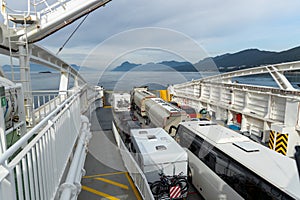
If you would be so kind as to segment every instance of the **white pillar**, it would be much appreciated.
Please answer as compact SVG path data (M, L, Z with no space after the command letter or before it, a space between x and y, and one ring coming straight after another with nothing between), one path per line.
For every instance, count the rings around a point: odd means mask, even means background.
M245 115L243 113L242 116L241 127L240 131L243 132L249 131L247 128L247 119Z
M65 95L67 94L68 84L68 77L69 79L68 74L68 72L64 72L66 71L62 72L61 73L60 81L59 90L59 94L61 95Z

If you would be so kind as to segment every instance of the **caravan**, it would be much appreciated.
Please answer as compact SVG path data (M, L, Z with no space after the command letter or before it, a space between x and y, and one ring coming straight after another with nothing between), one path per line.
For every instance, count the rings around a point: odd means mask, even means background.
M181 173L183 176L187 176L188 159L186 151L177 143L174 140L168 133L161 128L151 128L149 129L132 129L130 133L131 133L131 151L136 161L144 173L146 177L148 182L152 182L160 180L159 173L163 172L165 175L170 176L176 175Z

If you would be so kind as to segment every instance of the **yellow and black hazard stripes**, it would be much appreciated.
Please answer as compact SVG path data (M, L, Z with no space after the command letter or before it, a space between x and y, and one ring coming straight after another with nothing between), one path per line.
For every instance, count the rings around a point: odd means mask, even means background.
M275 151L284 155L286 155L287 151L288 138L288 134L285 134L277 133L276 140L276 144Z
M85 199L91 199L96 197L97 196L104 197L102 198L113 200L128 199L132 199L141 200L140 194L139 194L134 186L130 177L127 172L119 171L116 172L100 174L85 176L83 177L82 190L86 192L84 195Z
M274 143L275 131L270 130L270 136L269 143L269 147L270 149L274 149Z
M274 150L276 150L275 151L284 155L286 155L287 151L288 141L288 133L284 134L280 133L281 132L276 132L272 130L270 131L269 148Z

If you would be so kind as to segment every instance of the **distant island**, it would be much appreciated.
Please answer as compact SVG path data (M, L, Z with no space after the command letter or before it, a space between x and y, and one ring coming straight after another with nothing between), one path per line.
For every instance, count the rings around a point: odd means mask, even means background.
M190 72L195 72L197 71L193 65L191 63L187 62L169 61L165 61L157 63L137 64L126 61L127 62L123 62L120 66L115 67L112 71L128 71L132 70L137 71L168 71L172 70Z
M164 71L175 70L181 72L195 72L200 70L203 71L208 71L215 70L216 66L220 72L226 72L249 68L264 65L281 63L295 61L300 61L300 46L291 49L279 52L268 51L264 51L257 49L248 49L235 53L229 54L231 53L224 54L219 56L206 58L198 62L193 64L188 62L170 61L165 61L157 63L138 64L127 61L124 62L120 65L115 67L112 71L128 71L132 70L141 71Z
M53 73L50 71L41 71L38 73Z

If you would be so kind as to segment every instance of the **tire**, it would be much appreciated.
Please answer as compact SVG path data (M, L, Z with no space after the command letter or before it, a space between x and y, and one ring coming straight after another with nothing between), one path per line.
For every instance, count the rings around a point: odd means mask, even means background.
M154 197L159 197L161 196L163 192L162 190L163 186L162 188L162 183L159 181L155 181L157 182L152 183L150 186L151 191Z

